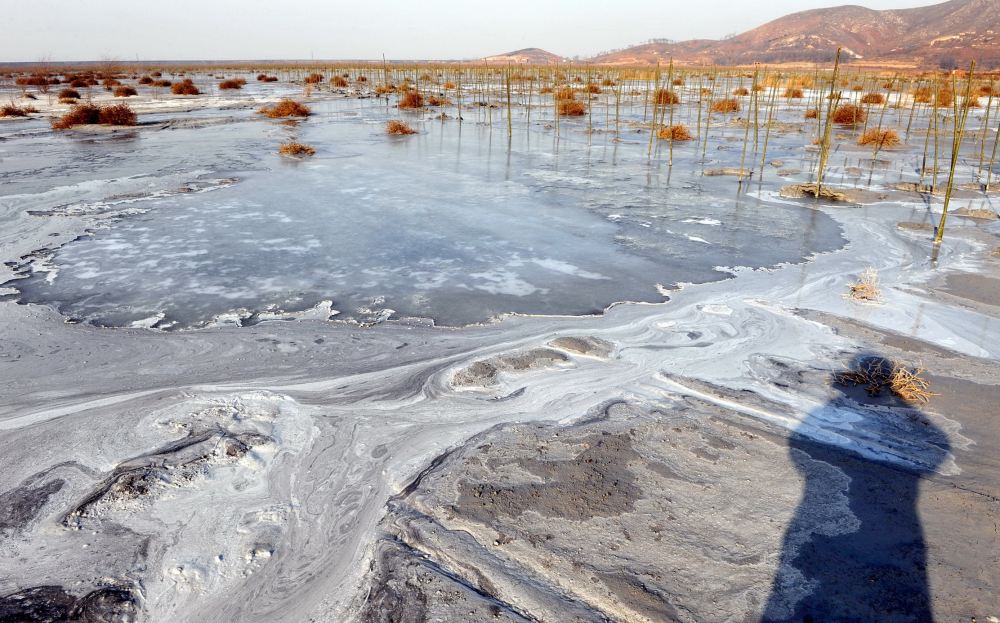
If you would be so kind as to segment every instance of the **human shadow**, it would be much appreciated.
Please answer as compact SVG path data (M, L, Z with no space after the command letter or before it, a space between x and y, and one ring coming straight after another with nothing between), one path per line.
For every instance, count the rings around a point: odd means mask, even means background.
M921 476L933 473L949 455L948 437L918 409L896 397L888 387L870 385L856 375L838 373L832 381L839 394L804 420L790 440L789 456L805 480L802 499L786 531L778 570L761 621L918 623L933 621L927 570L926 546L917 506ZM890 374L891 362L868 352L854 359L850 370L866 370L872 374Z

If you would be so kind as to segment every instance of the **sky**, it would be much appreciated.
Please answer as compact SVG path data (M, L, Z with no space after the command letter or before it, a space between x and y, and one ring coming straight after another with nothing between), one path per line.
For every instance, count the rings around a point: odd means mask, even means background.
M310 59L406 59L470 59L530 47L540 47L560 55L585 57L657 38L675 39L718 38L745 31L793 11L850 3L836 0L600 0L503 0L499 2L415 0L157 0L0 0L3 33L0 37L0 61L163 60ZM872 9L903 8L932 4L935 0L853 0Z

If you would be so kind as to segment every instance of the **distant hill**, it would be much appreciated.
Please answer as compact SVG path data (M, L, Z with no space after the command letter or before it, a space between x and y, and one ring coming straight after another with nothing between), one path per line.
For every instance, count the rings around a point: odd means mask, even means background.
M796 12L725 40L695 40L672 43L650 43L596 56L590 61L603 64L651 64L671 58L683 63L730 64L831 61L838 47L843 47L846 58L865 61L949 67L966 64L974 58L985 68L1000 66L1000 0L951 0L940 4L910 9L878 10L852 5Z
M532 47L492 56L486 57L483 59L488 62L510 63L547 64L551 64L565 62L564 58L542 49Z

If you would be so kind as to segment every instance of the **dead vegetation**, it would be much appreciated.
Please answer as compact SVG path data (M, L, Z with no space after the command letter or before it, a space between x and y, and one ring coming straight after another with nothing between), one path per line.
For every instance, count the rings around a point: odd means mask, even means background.
M687 127L682 124L676 124L676 125L664 127L659 130L657 134L658 138L663 140L678 141L689 141L693 139L693 136Z
M316 150L312 147L306 144L292 141L293 142L284 143L279 146L278 154L293 157L300 157L311 156L315 154Z
M881 130L876 128L872 128L865 131L859 138L857 142L861 146L872 145L876 146L880 150L887 147L894 147L901 144L898 134L894 129L887 129Z
M80 99L80 93L72 88L66 88L59 91L58 96L59 100L71 100Z
M657 88L654 93L654 102L658 105L676 105L680 103L680 98L673 90L661 88Z
M999 219L997 212L989 208L980 208L964 207L955 210L954 214L968 218L991 221Z
M562 116L582 116L586 114L587 108L585 104L574 99L559 99L557 102L557 106L558 114Z
M234 90L241 89L246 83L246 81L242 79L227 79L219 83L218 88L221 90Z
M879 280L877 272L874 268L870 267L862 272L857 281L853 282L849 284L849 296L854 300L865 302L877 302L881 301L881 292L879 286Z
M804 114L804 119L814 119L818 118L818 110L814 108L806 110Z
M12 103L0 106L0 117L25 117L32 113L37 113L38 111L34 107L28 106L18 106Z
M188 78L178 83L174 83L171 87L171 92L176 95L199 95L200 91L194 84L192 80Z
M387 122L385 130L388 135L409 135L418 133L417 131L401 120L391 120Z
M418 109L424 107L424 98L417 90L409 90L400 96L397 107L401 109Z
M872 104L877 105L884 104L886 100L882 94L878 93L868 93L861 97L861 103L866 104Z
M311 109L305 105L287 98L281 100L273 106L260 108L257 112L271 118L306 117L311 114Z
M323 74L319 73L310 73L304 80L304 84L318 84L323 82L324 78Z
M748 96L751 92L745 87L741 87L734 89L733 94L735 96Z
M138 95L136 89L130 86L119 86L114 89L113 94L114 97L129 97Z
M909 404L926 404L935 394L929 391L930 383L920 375L925 371L921 368L912 368L896 361L881 357L867 357L858 363L855 368L838 373L834 377L835 382L844 386L864 386L867 393L873 397L878 396L886 390Z
M783 95L785 98L794 99L800 99L804 98L804 91L800 88L794 87L790 87L785 90Z
M331 77L330 82L331 86L335 88L346 88L349 86L349 82L342 76L337 76Z
M854 125L865 122L867 118L867 114L865 110L859 106L852 104L844 104L837 107L833 114L833 122L839 124L849 124Z
M711 108L712 112L723 113L732 113L739 112L741 107L739 101L735 99L730 98L728 99L724 99L713 102Z
M58 130L67 129L77 125L92 125L97 124L119 126L135 126L137 121L137 116L127 104L119 104L104 106L100 106L90 103L82 103L76 105L68 112L59 118L52 121L52 128Z

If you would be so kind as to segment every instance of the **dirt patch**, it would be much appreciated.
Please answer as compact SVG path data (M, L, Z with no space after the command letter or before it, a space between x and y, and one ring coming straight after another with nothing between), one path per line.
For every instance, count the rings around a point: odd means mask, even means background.
M638 458L628 437L624 435L605 434L587 438L583 443L587 447L572 460L556 461L521 459L516 464L541 479L541 483L530 483L507 486L485 483L462 482L456 511L480 523L490 524L496 516L517 517L529 509L544 516L578 520L584 520L597 516L614 516L629 511L641 493L634 476L627 468L628 462Z
M564 336L553 340L549 342L549 346L582 355L600 358L606 358L610 356L613 351L614 347L612 343L602 339L591 336Z
M854 188L838 188L825 185L820 188L814 182L804 184L794 184L782 187L780 191L780 196L793 199L808 198L816 198L833 202L857 204L870 203L886 199L886 194Z
M569 361L569 356L559 351L547 348L537 348L530 350L499 355L489 359L476 361L455 373L452 379L452 386L457 387L490 387L498 384L500 372L510 372L515 373L538 369L548 368Z

